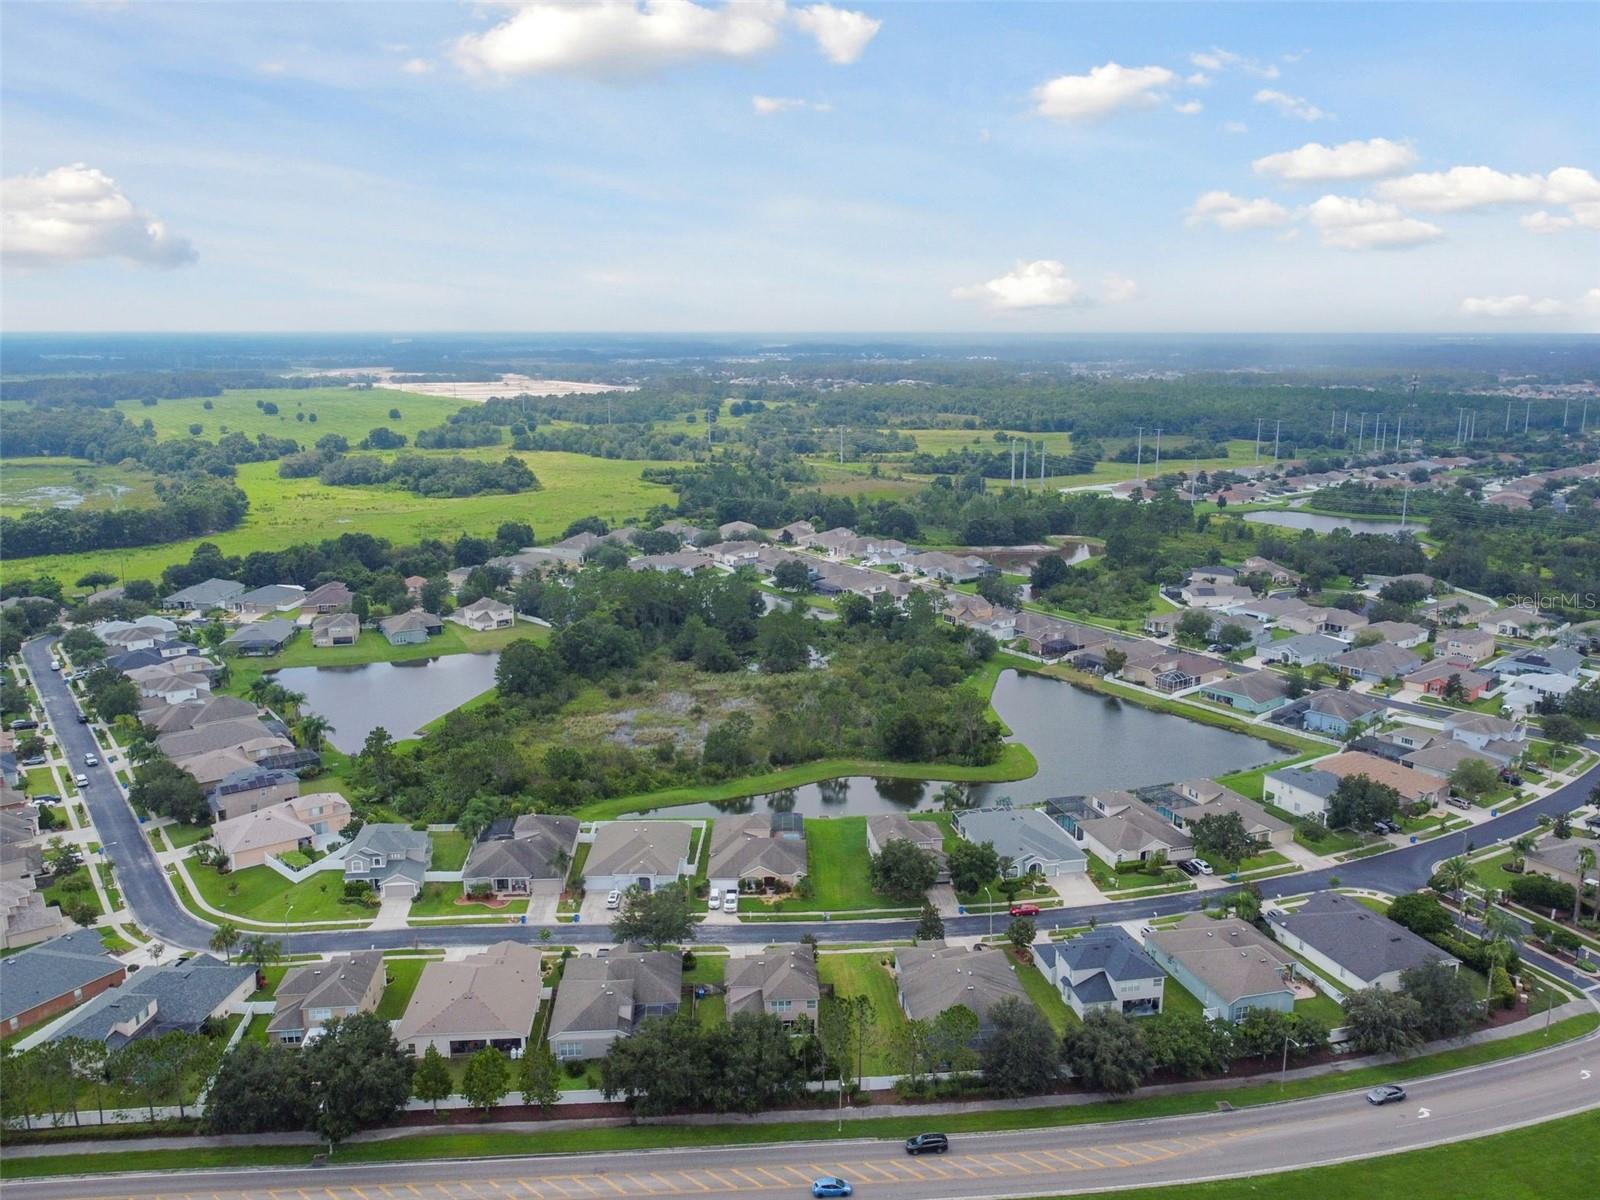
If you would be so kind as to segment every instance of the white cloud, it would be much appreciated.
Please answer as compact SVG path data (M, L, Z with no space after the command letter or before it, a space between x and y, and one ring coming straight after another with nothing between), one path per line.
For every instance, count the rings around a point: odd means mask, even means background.
M1254 103L1270 105L1276 108L1284 115L1310 122L1332 118L1332 114L1310 103L1304 97L1297 97L1275 89L1261 89L1254 94Z
M997 310L1016 310L1047 307L1063 307L1086 302L1082 290L1067 274L1063 264L1055 260L1036 260L1032 262L1019 262L1011 272L983 283L953 289L952 295L958 299L980 301Z
M1248 125L1243 122L1233 120L1225 123L1223 127L1225 132L1236 135L1248 132Z
M1578 205L1600 201L1600 181L1588 170L1570 167L1559 168L1546 175L1532 174L1508 174L1485 166L1458 166L1442 172L1420 173L1385 182L1377 189L1387 199L1430 211L1456 211L1507 204L1531 204Z
M1203 72L1195 72L1185 77L1184 82L1191 86L1201 87L1208 86L1212 81L1211 77Z
M1324 245L1351 250L1407 248L1443 238L1443 230L1433 224L1406 216L1397 205L1361 198L1343 197L1329 194L1322 197L1306 210L1320 234Z
M1542 317L1563 315L1569 312L1569 307L1564 302L1549 298L1536 300L1524 293L1506 296L1491 296L1463 299L1461 309L1465 315L1495 318L1515 318Z
M792 17L796 25L815 39L825 56L837 64L850 64L858 60L867 45L880 29L882 22L855 11L840 9L823 2L795 12Z
M1257 174L1274 175L1287 181L1308 182L1373 178L1397 173L1414 164L1417 154L1407 145L1384 138L1374 138L1363 141L1354 140L1330 147L1313 141L1296 149L1266 156L1254 161L1253 167Z
M714 7L688 0L594 0L576 4L550 0L500 0L512 12L488 30L462 36L455 44L455 59L467 71L499 75L571 72L605 75L639 74L699 59L742 60L762 54L777 44L788 21L815 39L822 53L837 64L856 61L881 24L859 13L822 4L792 11L783 0L743 0Z
M1189 55L1189 63L1206 71L1219 72L1236 67L1259 78L1274 79L1279 78L1279 68L1272 64L1264 64L1239 54L1217 47L1213 47L1208 51L1196 52Z
M404 72L417 75L430 73L434 69L433 65L429 60L419 57L415 57L407 60L403 63L401 68Z
M142 265L169 268L194 261L197 255L189 240L173 234L159 217L137 207L104 172L80 163L37 174L0 179L0 251L7 263L24 267L60 265L100 258L120 258Z
M1526 229L1536 234L1549 235L1563 232L1576 226L1577 222L1573 217L1555 215L1543 209L1534 213L1522 216L1519 223Z
M1032 93L1040 115L1063 121L1093 120L1125 107L1151 108L1162 99L1162 90L1177 78L1170 70L1157 66L1126 68L1113 61L1091 69L1087 75L1063 75L1036 87Z
M765 96L759 94L752 97L752 106L759 115L768 116L793 111L805 111L828 112L832 111L832 106L824 102L814 102L799 98Z
M1289 210L1267 198L1247 199L1237 197L1225 191L1218 190L1206 193L1199 197L1190 210L1186 223L1190 225L1213 224L1223 229L1233 231L1283 226L1292 221Z
M1199 113L1203 110L1203 104L1197 100L1191 100L1173 105L1173 110L1183 115L1195 115Z
M1133 280L1113 273L1109 273L1102 278L1100 299L1103 304L1119 304L1134 300L1140 293L1139 285Z
M1600 230L1600 200L1571 204L1570 209L1577 224L1586 228Z
M1207 71L1216 72L1223 70L1233 56L1223 57L1229 52L1218 50L1213 52L1197 52L1189 54L1189 61L1195 66Z

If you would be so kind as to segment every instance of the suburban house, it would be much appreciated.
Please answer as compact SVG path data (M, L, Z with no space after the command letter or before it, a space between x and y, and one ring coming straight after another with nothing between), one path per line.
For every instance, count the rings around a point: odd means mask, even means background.
M511 606L489 597L485 597L454 611L449 619L470 629L480 632L495 629L511 627L515 622L515 615Z
M1047 942L1032 948L1040 970L1080 1019L1092 1012L1103 1011L1133 1017L1157 1014L1162 1010L1166 974L1129 934L1117 925L1084 933L1063 942Z
M1300 574L1273 561L1260 556L1247 557L1240 565L1239 572L1244 575L1257 574L1266 574L1275 586L1289 586L1298 584L1302 578Z
M276 804L219 821L212 827L212 840L228 857L229 870L239 870L264 863L268 858L315 847L319 840L324 842L337 835L351 820L351 806L340 793L324 792L296 796Z
M1248 713L1257 714L1272 710L1290 702L1287 678L1274 672L1257 670L1237 677L1203 685L1198 692L1202 698Z
M383 618L378 622L379 630L391 645L422 644L430 637L442 633L443 627L441 619L432 614L415 609Z
M298 628L293 622L282 618L272 618L252 622L239 627L222 642L223 646L245 656L259 656L276 654L291 640Z
M375 1011L387 983L383 952L374 950L333 957L330 961L291 967L278 985L275 995L275 1009L267 1028L269 1040L288 1045L298 1045L318 1037L329 1020Z
M1193 581L1180 587L1178 594L1184 604L1192 608L1228 608L1251 600L1254 594L1250 588L1227 582L1206 582L1198 577Z
M636 571L652 570L662 573L675 573L691 575L712 565L709 555L697 550L678 550L670 553L638 556L629 561L629 568Z
M1262 657L1267 661L1302 667L1325 663L1343 653L1350 647L1345 643L1322 633L1302 633L1293 637L1271 643L1262 649Z
M165 704L181 704L202 700L210 696L212 684L209 675L202 670L189 668L205 660L192 660L187 658L167 661L125 671L125 677L134 684L142 700L156 700Z
M682 955L676 951L644 951L634 946L623 946L607 957L578 956L567 960L551 1011L546 1033L551 1051L559 1061L576 1061L603 1057L613 1042L634 1032L645 1019L676 1015L682 1000Z
M428 582L425 577L418 575L406 576L403 581L408 597L414 601L420 599L422 590Z
M244 593L246 589L242 583L218 578L210 578L200 583L184 588L165 597L161 607L170 610L195 610L203 612L224 606L229 600Z
M484 890L513 895L560 895L576 851L580 823L573 817L526 813L516 818L496 821L483 831L468 855L462 874L464 889L469 892Z
M1485 763L1497 771L1502 764L1495 762L1484 754L1462 743L1447 740L1405 753L1399 760L1403 765L1447 780L1458 766L1464 761L1479 761Z
M1427 627L1415 623L1402 621L1377 621L1369 624L1363 632L1379 635L1385 643L1407 649L1416 647L1425 643L1428 637Z
M1527 730L1525 724L1489 714L1470 712L1456 712L1445 718L1444 727L1450 737L1503 762L1509 762L1526 750Z
M1342 740L1350 736L1354 730L1382 717L1387 707L1380 701L1358 693L1341 691L1335 688L1324 688L1307 697L1301 727L1308 731L1325 734Z
M488 1046L518 1057L527 1044L542 996L541 952L538 947L503 941L457 961L439 961L426 963L405 1012L394 1028L395 1041L420 1059L430 1045L446 1056L469 1055Z
M758 526L742 520L736 520L721 524L718 528L718 536L723 541L760 538L765 536Z
M361 628L360 618L350 612L337 612L315 616L311 623L311 639L313 647L322 648L355 645L359 639Z
M1562 882L1577 886L1582 872L1578 856L1583 848L1595 849L1592 845L1580 839L1559 840L1553 839L1543 842L1524 857L1527 870L1548 875ZM1586 885L1595 883L1600 869L1596 868L1583 875L1583 881Z
M37 889L33 878L0 881L0 949L30 946L67 933L74 928L73 923L66 918L58 905L48 903Z
M1389 991L1399 991L1401 972L1436 961L1456 970L1461 962L1403 926L1362 906L1356 899L1331 891L1320 891L1292 911L1270 910L1265 914L1279 943L1302 957L1344 987L1354 991L1378 986Z
M1436 644L1446 655L1462 658L1474 663L1494 657L1497 650L1494 634L1488 630L1476 629L1456 629L1441 633L1436 638Z
M725 1012L730 1017L742 1012L773 1015L789 1026L800 1016L807 1016L814 1025L818 1017L820 990L815 947L798 946L787 949L770 950L755 956L730 958L724 972Z
M1365 751L1347 751L1316 762L1317 769L1343 779L1362 775L1373 781L1394 788L1406 802L1441 803L1449 791L1448 782L1430 773L1413 770Z
M0 958L0 1033L8 1036L54 1017L122 983L127 976L126 967L111 956L95 929L73 931L45 942L30 945L16 953Z
M270 584L233 596L222 602L222 606L231 612L244 616L263 615L273 612L288 612L300 609L307 595L304 588L290 584Z
M82 1006L71 1020L52 1031L50 1041L74 1038L103 1042L114 1051L139 1037L156 1036L175 1031L198 1033L208 1020L225 1018L230 1013L242 1011L245 1000L256 987L256 969L248 965L230 965L207 954L200 954L188 960L161 966L148 966L114 989L103 991Z
M786 545L799 544L804 538L814 535L817 531L811 522L804 520L800 520L781 527L774 532L776 540Z
M389 823L367 823L352 838L345 852L344 878L346 882L366 881L383 897L398 896L416 898L433 855L431 840L426 832L412 830L409 826Z
M1329 660L1327 664L1352 680L1378 682L1385 679L1401 677L1422 666L1422 659L1412 651L1385 643L1377 644L1351 649Z
M1125 647L1127 660L1119 675L1124 680L1162 692L1171 693L1227 678L1231 671L1225 662L1190 652L1148 643L1135 642Z
M1016 878L1036 870L1046 877L1080 873L1086 870L1087 857L1066 831L1037 808L996 808L967 809L956 814L951 822L955 830L965 840L978 844L990 843L1001 858L1010 860L1008 875Z
M1294 979L1299 969L1294 959L1252 925L1233 917L1217 920L1194 912L1172 927L1145 934L1145 948L1152 959L1199 999L1206 1017L1239 1021L1255 1008L1292 1013L1295 997Z
M624 890L635 885L646 891L656 890L690 874L689 852L694 825L688 822L665 820L644 821L608 821L598 825L585 866L586 887L590 891Z
M1552 646L1522 651L1495 664L1496 672L1503 676L1556 675L1576 677L1583 667L1584 656L1578 651L1563 646Z
M713 824L707 875L711 887L725 892L747 890L759 891L793 887L807 872L807 851L802 817L795 812L773 812L719 819Z
M975 556L960 556L938 551L908 555L901 561L919 574L948 583L970 582L981 578L991 570L986 560Z
M943 834L941 826L932 821L914 821L902 813L887 813L868 816L866 834L868 853L874 855L880 853L887 842L894 840L908 840L934 859L937 867L936 883L949 883L947 858L943 848Z
M141 710L138 716L140 723L154 729L158 735L181 732L224 721L253 719L259 714L256 705L242 698L224 695L214 695L193 701L176 704L158 704Z
M340 612L349 609L355 596L350 588L342 582L332 581L319 586L304 596L300 606L302 614L308 613L325 614Z
M208 790L207 799L215 821L226 820L291 799L299 795L301 781L293 771L264 769L253 765L229 774Z
M213 751L237 750L249 761L254 761L273 751L293 749L293 743L256 717L219 721L177 732L164 734L157 738L157 747L174 761Z
M1315 767L1300 766L1269 771L1263 778L1263 795L1265 802L1285 810L1295 815L1323 819L1330 799L1341 781L1339 777Z
M987 1028L989 1012L1001 1001L1010 997L1030 1004L1009 956L993 950L951 948L936 940L919 945L895 949L895 971L898 1003L909 1018L927 1021L960 1004L975 1013L980 1023L980 1039Z
M1175 810L1173 816L1186 827L1206 816L1237 814L1241 819L1247 832L1264 846L1285 845L1293 841L1293 826L1266 812L1262 807L1229 788L1212 780L1201 778L1181 782L1172 788L1180 797L1191 802L1192 806Z
M1405 683L1419 688L1426 694L1442 697L1450 687L1452 679L1459 685L1464 702L1470 704L1481 698L1494 683L1494 677L1471 669L1463 659L1452 658L1436 658L1405 676Z
M1512 607L1490 613L1478 622L1478 628L1499 637L1516 638L1527 638L1550 626L1550 622L1528 607Z
M1191 837L1171 820L1163 817L1142 803L1116 805L1117 811L1108 815L1064 818L1062 823L1082 844L1084 848L1112 866L1120 862L1141 861L1158 856L1173 861L1191 858L1194 852Z

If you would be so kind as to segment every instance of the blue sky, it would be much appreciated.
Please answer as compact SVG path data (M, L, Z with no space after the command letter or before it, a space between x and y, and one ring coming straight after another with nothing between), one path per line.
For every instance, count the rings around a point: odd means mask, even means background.
M596 4L8 4L0 56L6 263L0 314L7 329L844 330L1206 331L1595 330L1600 326L1600 13L1597 5L889 4L609 0Z

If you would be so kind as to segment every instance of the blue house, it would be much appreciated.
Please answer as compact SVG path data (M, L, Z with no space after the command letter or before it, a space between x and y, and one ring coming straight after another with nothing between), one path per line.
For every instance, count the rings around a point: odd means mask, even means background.
M1314 693L1307 699L1302 725L1305 730L1325 734L1342 740L1349 737L1354 730L1379 718L1385 710L1385 705L1362 694L1327 688Z

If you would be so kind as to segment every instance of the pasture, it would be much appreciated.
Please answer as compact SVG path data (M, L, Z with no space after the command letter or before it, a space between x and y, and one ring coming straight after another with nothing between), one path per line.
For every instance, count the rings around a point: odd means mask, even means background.
M9 459L0 470L0 515L15 517L32 508L71 507L92 510L151 506L155 501L153 475L140 469L127 469L109 464L102 466L84 460L61 457Z
M419 429L436 426L464 406L463 401L378 388L367 390L337 387L301 389L232 390L215 397L163 399L151 407L136 401L123 401L116 406L135 424L149 418L159 439L190 437L190 425L201 425L199 437L214 442L226 432L241 432L252 438L258 434L295 439L308 447L326 433L340 433L354 445L374 427L385 426L413 438ZM257 401L275 404L279 411L273 416L257 408ZM389 418L391 409L400 411L400 419Z

